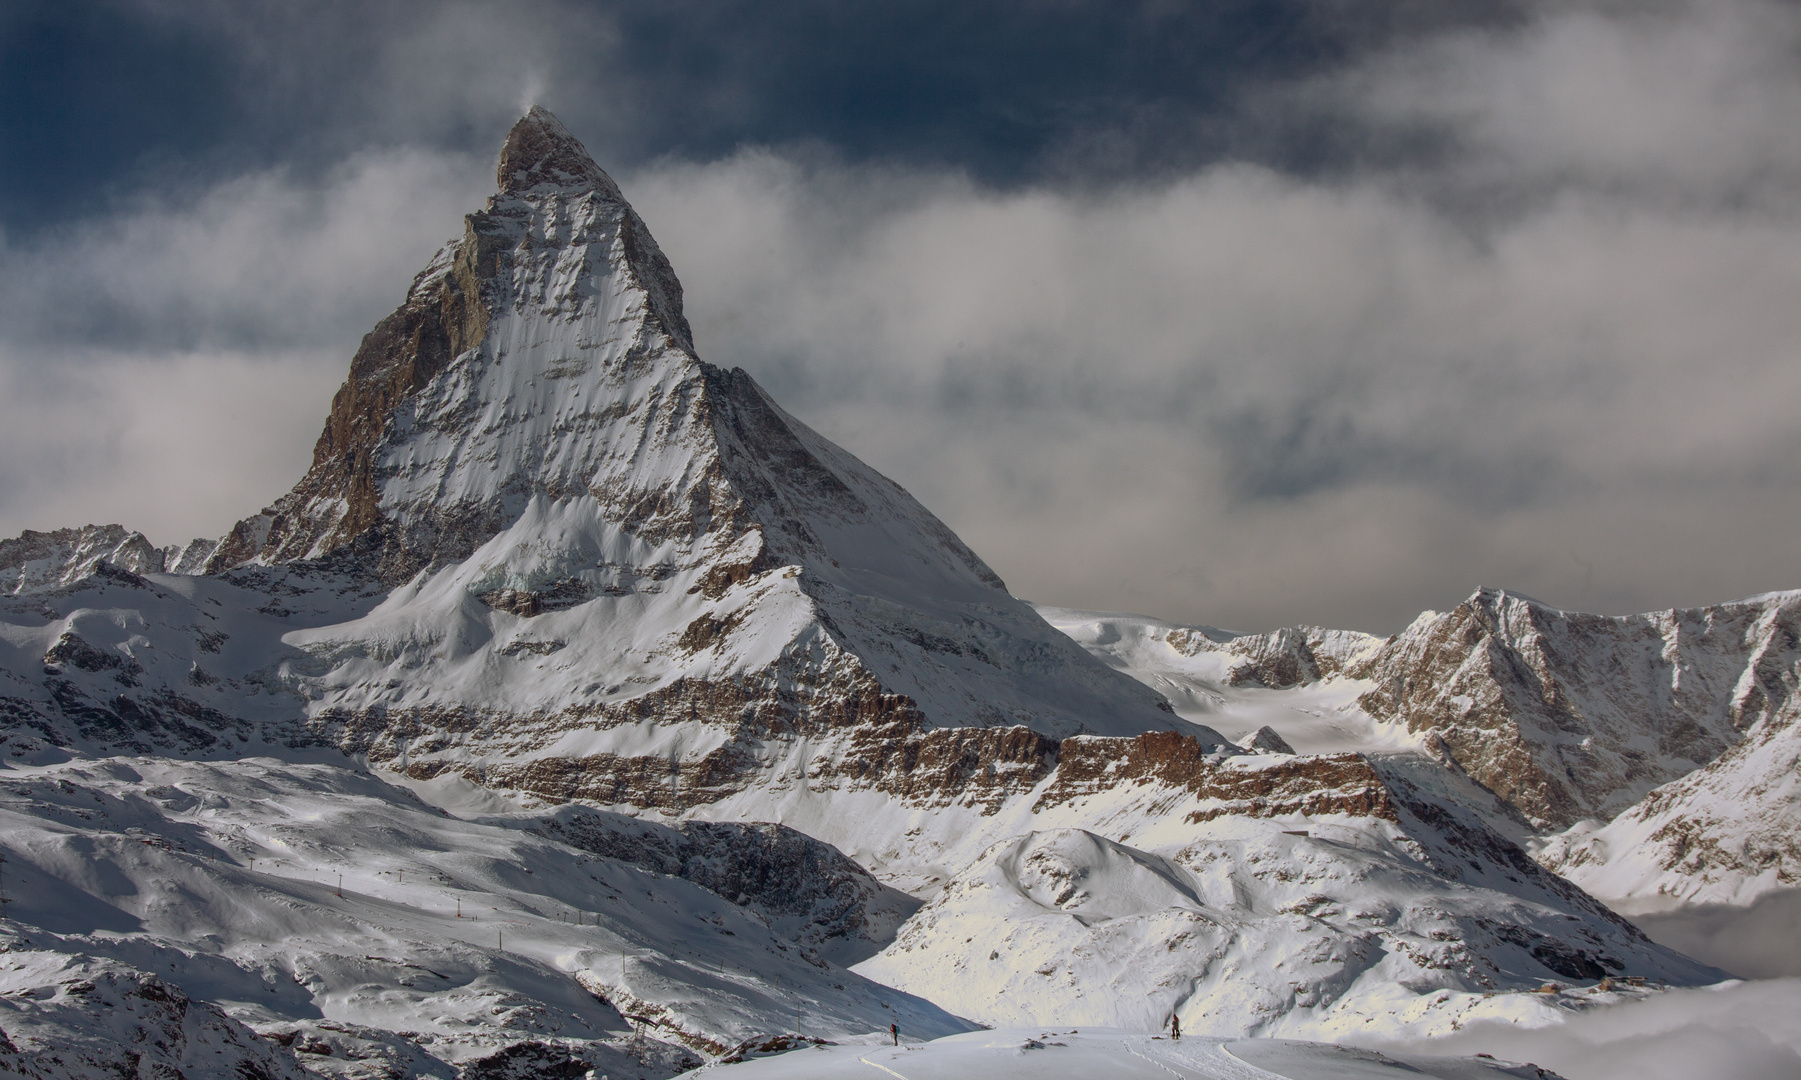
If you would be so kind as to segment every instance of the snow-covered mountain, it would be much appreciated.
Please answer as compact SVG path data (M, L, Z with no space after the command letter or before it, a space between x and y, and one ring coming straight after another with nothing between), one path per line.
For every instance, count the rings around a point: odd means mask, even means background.
M1367 713L1430 737L1447 756L1538 823L1564 827L1584 818L1612 816L1661 785L1715 759L1752 727L1786 707L1801 659L1794 628L1801 613L1801 593L1777 593L1733 603L1615 618L1564 611L1504 591L1481 589L1448 614L1427 613L1347 674L1375 684L1357 700Z
M91 525L76 529L64 529L46 533L26 531L21 536L0 542L0 594L16 594L70 585L93 574L102 563L134 573L198 574L214 550L215 542L197 539L186 545L157 548L140 533L115 525Z
M884 722L909 739L931 728L1027 725L1051 735L1179 729L1219 740L1171 715L1160 698L1097 664L1006 592L998 576L906 492L787 415L742 371L723 371L696 359L674 272L615 184L551 115L537 108L511 130L499 161L498 192L417 278L404 305L364 339L301 483L263 514L240 523L212 555L210 570L308 560L401 587L363 617L288 638L316 658L317 674L303 683L313 714L349 728L366 752L414 771L482 768L559 797L634 784L647 767L663 778L673 749L628 734L646 716L683 715L720 734L686 739L673 760L715 785L762 752L753 739ZM517 765L526 746L564 763L554 770Z
M1248 748L1265 727L1292 749L1311 754L1378 749L1424 749L1424 740L1407 732L1404 726L1378 722L1355 703L1370 685L1342 676L1347 665L1368 657L1384 644L1383 639L1361 633L1302 627L1257 634L1238 634L1210 627L1177 625L1144 616L1039 606L1040 614L1102 661L1164 694L1180 716L1215 727Z
M1577 616L1487 592L1390 640L1310 628L1247 636L1132 617L1031 608L908 493L783 412L749 376L698 360L672 269L618 188L554 118L535 108L507 135L495 194L415 280L402 306L364 339L301 482L220 540L164 550L116 526L29 535L0 546L0 801L13 925L42 948L163 977L337 1075L667 1075L682 1063L869 1036L898 1021L911 1039L954 1034L979 1021L1157 1026L1172 1011L1196 1034L1438 1032L1483 1015L1551 1021L1571 984L1589 1001L1626 977L1695 985L1721 975L1662 947L1526 854L1532 823L1630 798L1715 756L1788 699L1780 598L1638 622Z
M1427 612L1389 640L1305 626L1252 635L1174 625L1140 617L1044 608L1041 613L1104 661L1167 694L1183 716L1215 725L1236 738L1266 722L1301 750L1414 745L1454 763L1541 827L1564 828L1584 819L1613 817L1657 787L1710 763L1767 720L1783 713L1801 676L1801 648L1796 647L1801 593L1775 593L1726 604L1617 617L1560 610L1516 594L1484 588L1447 613Z

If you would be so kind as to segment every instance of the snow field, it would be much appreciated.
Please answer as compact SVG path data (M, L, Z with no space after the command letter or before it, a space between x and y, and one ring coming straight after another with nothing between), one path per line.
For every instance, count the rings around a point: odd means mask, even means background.
M1366 681L1339 677L1279 690L1255 685L1233 686L1227 679L1238 656L1225 651L1179 649L1169 642L1171 631L1186 631L1224 645L1243 635L1208 627L1181 627L1145 616L1033 605L1044 619L1105 663L1162 693L1184 719L1211 726L1241 746L1263 725L1273 728L1299 753L1309 754L1421 748L1421 740L1400 725L1377 721L1355 705L1358 697L1371 687ZM1365 650L1380 644L1380 639L1337 631L1361 640Z
M525 1039L620 1041L642 1035L716 1055L747 1039L787 1030L835 1040L885 1028L894 1019L925 1035L965 1031L968 1026L923 1001L877 986L776 935L745 909L688 882L569 848L526 830L532 820L459 821L357 770L262 759L217 766L140 757L0 773L11 914L16 922L61 934L68 946L153 970L254 1026L330 1024L398 1033L444 1062L463 1060Z
M781 1077L785 1080L833 1080L840 1077L877 1078L883 1076L904 1080L1085 1080L1096 1077L1156 1080L1396 1080L1425 1077L1441 1080L1498 1080L1544 1076L1537 1069L1504 1062L1437 1058L1412 1054L1396 1057L1370 1050L1278 1040L1234 1040L1185 1035L1181 1040L1130 1029L1016 1027L990 1030L900 1046L845 1046L812 1048L715 1070L732 1080Z

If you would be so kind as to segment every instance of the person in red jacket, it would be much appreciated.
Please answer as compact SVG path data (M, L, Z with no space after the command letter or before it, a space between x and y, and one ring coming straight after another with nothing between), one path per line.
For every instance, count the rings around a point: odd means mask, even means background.
M895 1046L898 1046L898 1027L897 1023L891 1023L890 1028L890 1032Z

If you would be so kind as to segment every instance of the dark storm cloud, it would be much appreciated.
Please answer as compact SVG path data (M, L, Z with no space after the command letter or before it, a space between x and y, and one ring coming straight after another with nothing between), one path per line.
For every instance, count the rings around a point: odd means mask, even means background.
M406 144L484 154L527 99L543 95L617 169L662 156L710 161L742 145L823 144L845 159L961 169L991 184L1145 179L1227 157L1316 166L1366 153L1369 131L1349 137L1319 109L1258 109L1262 91L1338 68L1367 52L1453 25L1494 24L1519 16L1505 4L1321 3L1316 0L1223 0L1202 4L1120 0L1026 4L946 0L882 3L515 0L511 2L319 3L123 0L70 4L42 0L9 4L0 14L0 218L15 232L92 210L92 194L273 166L320 166L367 147Z
M230 90L230 63L214 43L192 37L134 8L95 4L26 3L0 6L0 194L0 221L15 232L92 212L99 189L119 191L131 173L162 163L196 159L219 152L223 133L245 122Z
M115 4L93 18L15 4L0 14L9 85L8 136L0 250L0 531L118 518L165 541L218 532L297 477L351 348L486 191L500 133L534 99L551 105L624 185L681 274L703 358L748 369L794 412L904 484L964 535L1023 596L1250 628L1305 621L1386 631L1489 582L1589 610L1640 610L1801 584L1790 538L1801 530L1801 68L1801 10L1748 0L1652 5L1347 5L932 5L578 5L535 0L507 5ZM95 51L72 69L43 58L72 43Z

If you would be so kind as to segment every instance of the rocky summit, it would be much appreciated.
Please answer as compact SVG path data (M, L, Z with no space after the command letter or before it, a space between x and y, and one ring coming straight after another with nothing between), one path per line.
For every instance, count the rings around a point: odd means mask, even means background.
M219 1054L244 1076L651 1076L831 1043L952 1037L981 1025L1073 1024L1305 1038L1444 1033L1481 1019L1543 1025L1571 1009L1725 977L1666 948L1546 866L1598 866L1601 840L1546 845L1546 831L1674 793L1658 784L1781 756L1793 682L1788 597L1632 620L1579 616L1488 591L1391 639L1309 627L1252 635L1026 605L945 525L898 486L786 413L748 374L701 361L672 266L618 186L549 112L535 107L506 135L492 196L415 278L402 304L363 339L299 483L217 540L164 549L117 525L28 534L0 545L0 845L4 845L9 996L38 1003L0 1051L0 1067L80 1043L79 1068ZM170 1031L154 1059L131 1050L118 1001Z
M743 370L724 371L696 359L678 281L652 236L615 185L550 113L535 109L512 129L500 158L497 193L416 279L405 304L365 338L316 447L314 465L292 492L221 540L207 567L314 566L397 590L369 614L292 638L316 663L305 684L311 719L380 761L399 761L414 776L482 768L490 779L551 796L675 803L717 797L805 738L819 744L804 755L872 776L897 767L867 741L873 731L916 755L935 729L1028 727L1048 735L1178 730L1221 744L1215 734L1174 717L1157 695L1097 663L1013 597L979 558L903 490L785 414ZM684 733L649 748L639 734L645 723L682 718Z

